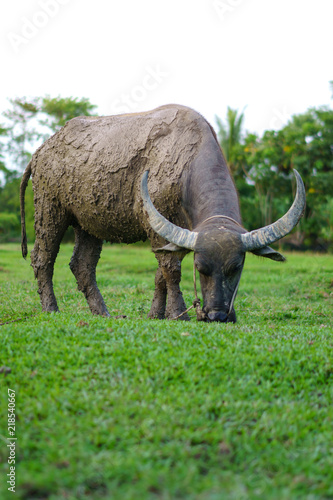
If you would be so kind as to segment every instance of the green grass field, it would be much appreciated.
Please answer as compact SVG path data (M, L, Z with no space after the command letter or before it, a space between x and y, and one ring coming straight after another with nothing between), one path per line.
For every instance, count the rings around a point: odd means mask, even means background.
M282 264L248 255L235 306L239 322L235 325L150 320L146 319L152 297L156 262L147 246L105 246L97 272L99 285L113 319L91 316L83 295L78 291L68 266L72 250L71 244L62 246L55 269L55 291L61 313L42 315L32 269L21 257L18 244L0 245L0 368L1 391L0 448L0 498L67 500L194 499L198 500L243 499L333 499L333 255L289 254L287 263ZM15 391L16 430L16 494L7 490L8 459L7 388ZM187 305L193 301L192 260L191 254L184 260L182 287Z

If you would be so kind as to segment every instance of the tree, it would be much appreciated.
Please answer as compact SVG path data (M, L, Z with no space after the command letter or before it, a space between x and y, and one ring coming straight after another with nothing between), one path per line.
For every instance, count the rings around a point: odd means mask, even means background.
M239 115L238 110L234 110L228 107L226 120L225 124L217 115L216 120L218 127L218 137L229 167L232 173L236 174L239 167L238 157L240 150L240 146L242 138L242 130L244 118L244 111Z
M0 126L0 135L4 141L0 143L0 211L1 217L0 222L1 232L0 239L19 238L20 230L20 211L19 200L20 178L22 170L26 167L31 157L31 152L37 147L37 141L45 140L68 120L82 114L89 116L96 106L92 105L88 99L68 98L51 98L47 96L43 98L34 98L29 100L24 97L10 100L11 108L2 114L7 120L6 126ZM33 223L33 194L30 181L26 193L26 221L28 238L34 239ZM1 153L6 152L12 163L8 167Z
M4 149L4 145L1 141L0 143L0 190L0 194L1 192L1 187L5 179L6 167L4 161L3 153ZM0 125L0 137L2 137L7 136L8 132L8 131L4 126Z
M31 157L31 153L29 150L29 145L32 146L40 136L32 121L36 116L39 111L39 99L37 98L28 101L25 97L21 98L10 99L11 108L3 113L3 115L7 120L7 131L8 139L6 143L5 150L11 158L15 167L18 171L22 171L28 163Z
M239 162L241 163L245 178L245 182L252 187L251 200L247 199L246 202L247 206L245 212L249 230L269 224L281 216L284 209L287 208L284 203L284 197L288 197L290 190L290 172L283 169L283 145L279 132L274 131L266 131L261 138L254 134L247 134L242 147L243 153L239 155ZM241 199L242 203L243 194L240 189ZM236 179L237 187L240 181Z
M22 98L10 99L11 108L2 114L7 120L7 125L8 139L5 146L5 150L9 156L13 165L19 174L22 172L30 160L33 151L41 140L45 140L51 135L58 130L70 119L82 115L90 115L96 106L90 103L88 99L84 98L80 99L71 97L67 98L45 96L44 98L36 97L29 100L25 97Z
M317 109L310 109L307 113L294 116L291 121L283 130L284 141L286 146L286 159L287 167L298 169L304 179L307 195L307 209L302 223L304 228L305 238L312 246L327 247L325 240L333 241L333 234L331 226L332 215L330 211L333 188L333 111L327 107L322 107Z
M293 116L289 123L282 129L278 131L266 131L261 138L249 135L244 140L242 163L245 174L254 187L258 208L262 218L262 223L268 224L281 215L287 210L290 203L290 181L293 177L291 171L295 167L302 176L306 189L307 205L305 214L292 238L294 243L304 243L308 246L318 249L327 247L333 241L332 220L333 164L333 110L324 107L317 109L311 109L305 113Z
M84 98L80 99L76 98L60 98L62 97L52 98L47 96L43 98L40 110L47 115L46 120L41 120L40 123L49 127L54 132L60 129L69 120L74 117L81 116L91 116L96 108L96 106L90 103L88 99Z

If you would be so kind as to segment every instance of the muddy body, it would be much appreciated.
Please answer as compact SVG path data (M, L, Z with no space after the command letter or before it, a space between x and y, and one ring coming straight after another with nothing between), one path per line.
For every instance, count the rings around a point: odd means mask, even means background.
M60 210L64 219L71 224L77 224L86 231L97 238L113 242L130 243L146 239L150 228L145 224L147 218L142 209L140 195L140 179L146 169L150 170L150 186L151 194L158 208L169 217L178 215L178 203L180 182L184 174L184 167L196 154L200 141L200 132L190 118L184 125L184 118L188 113L177 108L163 108L145 115L125 115L96 118L88 117L76 118L68 122L65 127L47 141L35 154L31 162L32 178L35 200L35 207L45 212L55 204L56 211ZM36 227L43 214L36 214ZM181 216L178 222L183 222Z
M186 107L171 105L158 108L150 112L106 117L79 117L70 121L36 151L22 179L21 196L23 255L27 254L24 219L24 192L31 174L34 194L36 238L31 260L38 283L43 311L58 311L52 283L53 268L62 238L68 226L73 225L75 232L75 247L70 267L76 278L79 289L85 294L92 313L109 315L96 283L96 267L104 241L126 243L150 239L153 251L164 248L156 254L159 265L155 280L155 293L149 317L174 318L186 309L179 286L181 275L181 260L189 249L162 247L167 243L152 228L143 205L140 190L140 182L145 171L149 170L149 192L155 208L173 224L190 230L201 229L200 252L196 256L200 273L200 259L213 262L221 244L211 249L212 230L224 235L227 246L217 263L221 276L214 280L215 291L206 282L205 273L200 276L204 290L208 285L204 307L214 315L216 311L226 310L228 301L223 266L230 266L230 261L235 261L235 268L245 259L237 235L246 232L242 227L237 193L213 129L201 115ZM229 217L221 227L221 220L206 220L218 213ZM241 270L232 276L230 288L234 288ZM235 320L233 312L228 320Z

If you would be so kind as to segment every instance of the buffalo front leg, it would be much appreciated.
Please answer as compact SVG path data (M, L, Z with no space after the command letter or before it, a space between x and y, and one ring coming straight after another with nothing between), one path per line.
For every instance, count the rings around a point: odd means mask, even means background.
M97 315L110 316L102 296L98 288L96 281L96 269L101 253L103 242L95 237L90 235L79 227L75 227L75 245L73 254L70 263L70 268L76 279L79 290L84 294L92 313Z
M181 273L181 258L174 253L156 253L155 255L159 263L159 267L156 274L155 283L155 292L152 307L153 311L163 312L163 316L160 316L156 314L153 316L150 311L149 316L150 317L164 317L168 319L173 319L186 311L186 306L180 289ZM179 319L186 320L190 319L187 313L182 315Z
M161 268L159 267L156 272L155 279L155 288L154 295L151 308L148 316L149 318L164 319L165 317L166 304L167 294L167 290L166 281L163 275Z

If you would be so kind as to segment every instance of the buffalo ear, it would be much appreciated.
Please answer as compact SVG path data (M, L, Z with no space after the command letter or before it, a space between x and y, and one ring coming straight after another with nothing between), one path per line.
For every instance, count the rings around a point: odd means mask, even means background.
M173 243L170 243L161 248L154 250L155 253L168 252L179 252L181 251L183 252L187 250Z
M252 251L252 253L258 256L259 256L271 259L271 260L283 262L287 259L281 254L270 247L266 246L261 249L255 250Z

